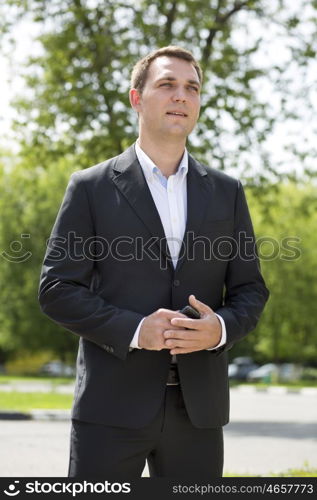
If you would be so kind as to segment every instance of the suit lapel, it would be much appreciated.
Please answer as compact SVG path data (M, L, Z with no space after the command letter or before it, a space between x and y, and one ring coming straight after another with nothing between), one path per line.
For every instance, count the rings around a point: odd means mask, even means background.
M176 271L178 271L186 259L193 245L193 238L199 234L199 230L206 213L207 208L211 198L211 187L208 181L207 173L204 167L199 163L189 154L189 161L187 177L187 222L180 257L177 264Z
M113 175L112 179L122 194L127 200L137 215L143 222L151 235L157 239L156 244L172 267L172 263L162 223L146 181L144 177L143 172L136 155L135 150L133 145L117 158L117 162L113 168Z

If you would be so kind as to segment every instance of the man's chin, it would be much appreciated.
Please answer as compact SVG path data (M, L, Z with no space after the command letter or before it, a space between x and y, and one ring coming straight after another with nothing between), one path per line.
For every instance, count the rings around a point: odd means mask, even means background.
M166 132L169 137L174 137L180 139L185 139L191 133L192 129L190 131L189 129L178 125L174 125L173 127L169 127Z

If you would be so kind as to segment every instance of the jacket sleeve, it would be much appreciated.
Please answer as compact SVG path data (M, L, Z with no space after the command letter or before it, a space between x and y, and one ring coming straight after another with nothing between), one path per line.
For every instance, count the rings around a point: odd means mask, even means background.
M90 208L85 183L81 176L81 171L72 175L54 225L47 247L41 273L39 289L39 300L42 311L58 324L76 334L95 343L105 350L121 359L125 359L129 350L129 346L135 331L143 316L135 312L121 309L110 304L93 291L94 261L85 250L94 239L95 235L93 215Z
M224 320L226 326L227 338L227 342L223 349L229 349L234 343L242 338L248 333L255 328L269 295L269 291L266 287L261 273L253 228L244 192L241 184L239 181L235 207L235 215L234 236L232 242L232 251L227 270L225 282L225 290L223 306L216 311Z

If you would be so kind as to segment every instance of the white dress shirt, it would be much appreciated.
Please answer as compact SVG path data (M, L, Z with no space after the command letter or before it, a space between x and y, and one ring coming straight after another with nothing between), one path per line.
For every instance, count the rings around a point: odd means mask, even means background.
M139 146L137 141L135 147L136 154L140 164L148 186L160 217L163 226L174 268L175 269L177 264L179 252L181 247L185 231L187 216L187 186L188 158L188 153L186 149L175 174L171 175L167 178L162 174L160 170ZM207 350L212 350L220 347L226 343L226 329L224 321L222 317L218 315L222 328L221 339L218 345ZM131 348L139 348L138 341L140 328L144 319L144 317L139 324L130 345Z

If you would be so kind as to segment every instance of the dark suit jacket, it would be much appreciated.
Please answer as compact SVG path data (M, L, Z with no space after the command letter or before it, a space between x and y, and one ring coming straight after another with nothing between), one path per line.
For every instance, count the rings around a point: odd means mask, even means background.
M200 428L222 426L229 420L229 397L227 367L227 350L255 327L268 296L255 253L253 230L242 187L239 181L199 163L190 156L187 183L188 206L187 225L180 257L175 271L170 258L161 221L132 146L122 154L110 160L72 175L54 226L43 264L39 293L40 304L43 312L60 325L80 336L77 364L77 377L72 417L86 421L133 428L143 427L153 419L162 403L171 356L169 351L129 350L130 342L141 319L160 308L179 309L188 303L188 296L193 293L201 301L207 304L225 320L227 333L227 344L217 352L205 350L177 356L182 390L187 410L193 424ZM246 250L237 247L240 235L245 242Z

